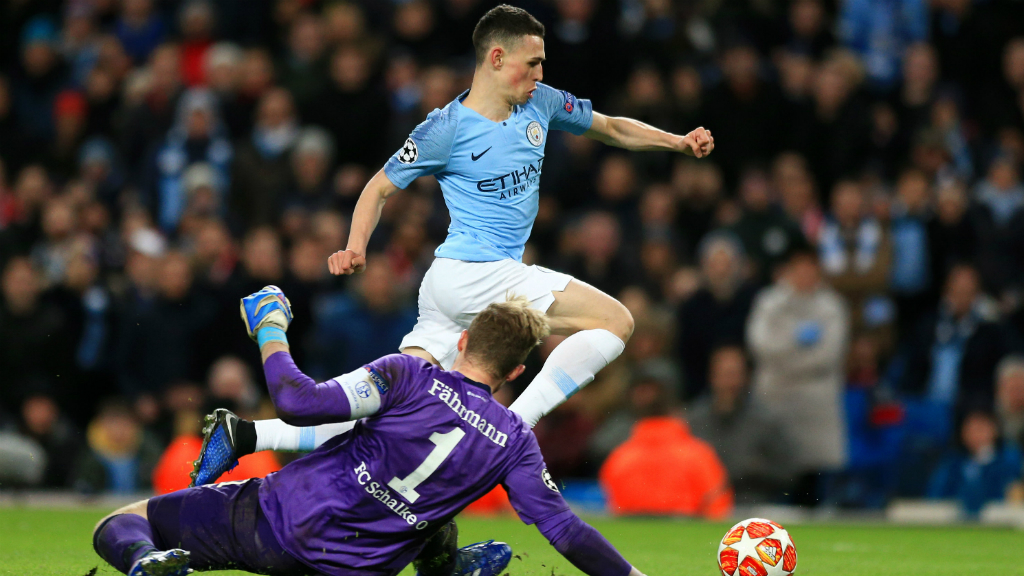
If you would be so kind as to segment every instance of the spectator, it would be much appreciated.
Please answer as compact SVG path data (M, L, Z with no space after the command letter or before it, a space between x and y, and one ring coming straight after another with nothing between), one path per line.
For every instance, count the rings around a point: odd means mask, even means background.
M956 499L970 517L976 517L986 503L1002 501L1013 483L1019 483L1021 477L1022 457L1019 447L1000 438L997 421L990 412L976 411L966 415L960 433L961 449L947 456L933 474L929 485L928 496L932 498Z
M291 23L285 52L277 63L276 68L279 72L281 85L294 97L299 108L303 109L315 99L326 83L327 77L327 64L324 57L325 47L323 23L314 13L301 13Z
M841 404L843 377L842 369L850 334L850 322L846 305L838 293L823 283L816 254L804 248L792 254L777 283L762 291L755 300L747 328L747 341L755 361L754 394L768 409L786 414L784 430L794 443L794 472L800 476L794 495L794 502L803 505L815 505L826 488L822 475L840 469L846 462L847 442Z
M220 119L213 94L205 89L191 89L182 96L174 126L169 130L149 161L147 183L148 192L147 205L164 233L172 234L176 231L188 200L183 178L186 170L194 163L206 162L218 173L220 181L226 184L230 181L229 169L233 154L233 150Z
M39 487L54 489L67 488L70 484L73 460L70 456L79 452L81 446L80 433L61 411L54 399L38 390L22 404L22 431L25 437L30 439L43 448L45 467Z
M154 9L153 0L124 0L121 15L115 25L115 33L129 56L136 64L147 60L152 52L163 40L166 33L166 26L160 16Z
M213 44L212 35L215 22L213 8L204 0L189 0L181 10L179 25L180 30L183 37L181 47L182 78L185 85L191 87L206 84L206 54Z
M315 319L314 336L318 353L311 361L315 362L317 377L329 378L331 374L344 374L377 358L395 351L403 336L411 330L416 318L416 310L407 303L404 295L396 292L393 273L384 263L383 254L377 265L366 268L366 272L356 279L353 294L341 293L324 297L317 306Z
M779 196L780 203L787 216L798 225L805 238L813 245L817 245L826 219L819 203L814 179L807 166L806 159L794 152L786 152L778 156L773 163L772 174L772 186Z
M48 150L48 165L54 173L65 179L71 177L75 172L77 161L77 152L84 138L87 125L87 102L80 92L65 90L59 93L54 101L53 115L54 135L52 142Z
M677 314L678 335L676 339L677 356L682 363L685 376L684 401L693 400L707 391L708 367L712 351L721 346L743 343L745 328L756 289L744 280L744 260L741 247L729 234L708 235L700 247L702 282L701 288L679 307Z
M572 250L570 259L562 268L575 277L607 293L616 294L627 285L630 279L635 276L635 267L622 256L621 229L619 222L611 213L594 211L586 214L577 224L571 247L562 246Z
M849 442L849 458L846 469L839 475L831 490L830 501L844 507L883 508L895 491L900 450L904 442L904 408L892 398L892 392L880 379L880 347L877 339L869 336L859 336L852 342L848 365L844 404Z
M945 430L951 431L953 406L992 406L996 366L1002 357L1017 348L1017 339L1008 328L999 321L991 304L986 301L982 293L977 269L962 263L952 269L946 281L943 297L936 311L924 318L913 338L909 342L909 351L902 386L902 391L941 407L940 411L945 413ZM942 421L936 418L934 424L938 433L943 428Z
M891 225L892 261L889 277L889 285L895 296L898 322L898 333L902 338L909 334L929 308L934 305L934 298L930 298L932 289L932 260L929 242L929 228L931 224L930 208L932 193L930 185L924 174L915 170L906 170L900 175L896 190L897 200Z
M56 50L58 35L54 22L46 16L36 16L24 26L21 36L21 64L12 86L13 100L20 130L29 146L44 146L54 133L53 116L54 103L57 95L67 84L67 70Z
M617 403L613 411L599 424L590 436L587 447L587 456L597 471L612 452L629 439L636 423L645 415L657 410L654 404L664 401L666 397L674 400L678 395L674 393L678 383L678 377L662 365L655 363L648 363L633 371L632 380L625 391L625 403ZM561 442L557 436L550 440L553 445ZM542 421L537 426L547 427Z
M243 418L251 419L257 415L260 407L261 397L248 365L240 359L230 356L223 356L215 361L208 372L208 406L203 409L204 413L212 412L213 408L228 408Z
M242 65L244 54L241 48L231 42L219 42L208 47L203 54L202 75L209 88L215 95L221 106L228 133L236 139L246 136L252 117L243 114L249 110L249 106L243 106L241 100Z
M126 109L120 149L127 165L134 171L139 171L146 159L146 153L163 141L175 123L179 97L181 93L180 56L178 47L172 44L164 44L154 49L150 57L147 74L141 77L136 76L132 79L139 83L139 95L134 98L126 96ZM120 45L115 39L114 44Z
M337 157L341 163L353 162L366 166L377 165L390 150L385 150L390 114L387 104L387 98L371 81L372 64L368 55L365 51L353 46L343 46L336 50L330 60L329 81L301 113L305 121L321 126L330 132L337 146ZM360 138L351 138L350 134L360 134Z
M838 24L840 38L846 46L858 53L865 63L867 74L873 90L884 92L890 90L898 81L901 55L910 44L926 39L928 30L927 9L922 0L904 0L894 3L877 0L853 0L843 4Z
M21 148L23 143L19 143L20 129L15 118L13 101L14 97L9 80L6 76L0 74L0 158L5 162L8 173L14 173L19 167L21 159L25 151Z
M978 237L974 228L975 222L969 215L967 195L963 184L956 180L949 180L938 187L934 219L930 223L928 233L928 244L931 254L930 268L932 273L931 285L938 291L942 283L956 264L972 260L976 252Z
M721 84L708 92L704 106L707 126L714 126L713 131L717 140L737 142L737 147L732 148L717 159L716 163L722 167L729 182L736 182L742 169L752 163L765 162L777 152L780 141L772 135L779 133L781 99L775 87L763 81L759 75L760 58L756 50L750 45L737 45L725 50L722 59L722 73L725 79Z
M728 472L738 503L746 505L779 501L793 480L794 447L784 428L784 421L790 416L773 412L750 394L747 359L743 349L737 346L724 346L716 349L711 356L709 373L710 393L696 401L686 414L694 435L712 444Z
M1001 427L1001 435L1007 440L1016 443L1018 447L1024 446L1024 357L1015 354L1006 357L998 364L996 374L996 407Z
M36 390L47 388L63 401L65 399L63 386L74 384L58 380L63 373L66 381L71 372L70 364L74 356L72 338L65 329L65 320L59 308L42 298L42 278L27 258L12 258L4 268L2 278L3 305L0 309L0 370L4 375L4 384L0 389L0 405L18 407Z
M972 214L978 236L976 261L984 286L999 295L1008 290L1020 290L1024 285L1024 249L1020 248L1024 240L1024 186L1020 182L1019 169L1013 157L1007 154L1001 154L989 166L986 179L977 185L974 193L976 201Z
M127 403L111 400L104 403L97 415L89 425L86 436L87 444L75 462L72 484L77 491L88 493L107 492L128 495L149 489L153 471L160 456L161 448L157 441L146 433Z
M848 302L854 331L858 333L865 331L879 332L886 348L891 348L891 325L895 319L893 304L885 295L892 263L892 242L889 231L870 215L861 186L852 181L841 181L833 188L830 218L823 228L819 243L819 250L824 274L831 284Z
M647 411L637 414L639 418L628 439L611 453L600 469L599 479L608 499L608 509L615 515L663 515L674 514L720 520L730 514L733 504L733 493L729 486L727 473L711 445L693 436L684 420L670 415L672 406L667 390L657 382L642 383L644 394L654 397L645 404Z
M784 259L788 252L806 243L800 229L776 206L771 203L769 184L766 174L758 168L747 171L741 178L739 191L742 204L742 214L737 222L730 227L742 243L745 252L754 266L756 282L762 284L770 280L776 268Z
M330 136L325 130L315 127L307 127L302 130L297 137L290 157L291 179L290 189L283 198L284 211L296 210L306 213L312 213L327 206L330 201L331 183L329 177L333 164L334 144Z
M194 379L202 373L200 339L215 317L217 311L212 300L193 289L193 276L190 263L185 255L179 252L169 252L158 262L157 285L158 295L126 315L120 332L118 350L122 392L132 399L142 396L159 397L170 384L176 381Z

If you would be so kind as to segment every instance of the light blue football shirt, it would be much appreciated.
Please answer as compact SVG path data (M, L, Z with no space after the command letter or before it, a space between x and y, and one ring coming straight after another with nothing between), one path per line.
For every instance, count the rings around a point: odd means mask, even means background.
M539 200L538 191L548 130L564 130L580 136L590 128L593 115L591 101L576 98L571 94L539 83L532 97L525 105L515 107L510 117L504 122L494 122L462 104L469 92L465 92L442 109L431 112L425 121L415 128L403 147L390 158L384 168L385 174L395 186L404 189L417 177L434 174L439 182L451 219L446 240L435 252L435 257L480 262L507 259L521 260L525 245L538 212Z

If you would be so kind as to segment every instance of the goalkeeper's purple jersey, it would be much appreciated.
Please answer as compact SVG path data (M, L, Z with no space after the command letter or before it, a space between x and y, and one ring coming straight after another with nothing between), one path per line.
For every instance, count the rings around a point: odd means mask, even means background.
M379 403L375 414L360 421L352 431L339 436L266 478L260 493L260 503L282 547L308 565L327 574L396 574L417 556L426 538L460 511L500 483L506 486L511 502L524 522L533 523L569 509L547 473L535 436L522 420L493 399L489 388L454 372L446 372L418 358L402 354L387 356L367 365L367 386L350 388L349 401Z

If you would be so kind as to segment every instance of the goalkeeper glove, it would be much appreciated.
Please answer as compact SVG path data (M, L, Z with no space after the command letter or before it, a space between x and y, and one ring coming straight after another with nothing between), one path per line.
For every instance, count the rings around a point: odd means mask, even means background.
M269 339L286 342L284 334L293 318L289 300L278 287L270 285L257 292L241 299L240 309L242 318L245 323L248 335L261 345L265 342L257 337L261 329L270 328L267 332L276 336Z

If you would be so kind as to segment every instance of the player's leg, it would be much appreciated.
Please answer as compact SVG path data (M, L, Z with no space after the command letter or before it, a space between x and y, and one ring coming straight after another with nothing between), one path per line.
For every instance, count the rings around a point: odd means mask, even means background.
M585 283L573 279L560 291L553 292L554 300L546 310L553 333L569 336L552 351L538 375L510 407L532 427L540 419L593 380L596 374L621 354L633 330L633 318L625 306L605 293Z
M279 576L297 576L315 573L281 548L259 504L259 490L262 479L254 479L238 482L229 482L182 490L150 499L132 513L114 516L98 531L105 544L113 540L105 534L107 527L123 518L130 517L136 521L135 532L146 532L146 541L155 549L140 562L157 555L167 556L172 548L179 548L177 556L184 556L188 563L186 567L200 571L234 569ZM168 562L155 563L140 574L162 576L186 572L168 572L165 568ZM131 548L131 538L121 537L121 548ZM113 564L117 553L101 555Z
M475 543L458 549L458 531L456 523L452 519L427 540L422 550L413 562L417 576L499 576L507 566L512 556L511 546L503 542L488 541Z
M333 423L311 427L297 427L289 425L278 419L251 421L241 419L227 409L217 409L214 413L206 416L206 425L203 430L204 438L199 457L194 461L191 486L203 486L217 481L223 474L236 466L240 458L252 453L266 450L296 452L312 451L328 440L353 428L356 422Z
M171 576L188 574L189 565L189 552L179 549L159 550L153 528L148 520L147 511L149 500L143 500L117 510L100 520L94 529L93 536L94 549L98 555L119 571L134 576Z

